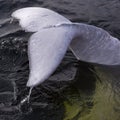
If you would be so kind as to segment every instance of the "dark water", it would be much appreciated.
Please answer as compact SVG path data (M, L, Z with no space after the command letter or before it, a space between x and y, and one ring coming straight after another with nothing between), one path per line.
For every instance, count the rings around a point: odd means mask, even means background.
M76 60L70 51L68 51L63 61L59 67L51 77L45 82L39 86L33 89L32 96L31 94L30 104L25 103L20 105L20 102L27 96L29 89L25 87L27 82L29 71L29 63L27 55L27 42L30 34L23 32L16 22L12 24L9 23L10 15L13 11L19 8L31 6L37 6L49 8L63 15L72 21L77 22L81 22L98 26L106 30L115 37L120 38L120 0L56 0L0 0L0 63L0 120L59 120L119 120L120 116L120 66L113 67L99 66L94 66L87 63L79 62ZM15 95L12 93L15 89Z

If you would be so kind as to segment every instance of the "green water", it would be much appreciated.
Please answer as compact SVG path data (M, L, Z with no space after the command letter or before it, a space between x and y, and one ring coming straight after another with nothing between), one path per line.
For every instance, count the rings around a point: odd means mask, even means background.
M88 90L87 92L78 88L71 86L71 88L69 88L69 92L66 90L67 95L66 93L68 99L65 102L64 100L65 113L64 120L119 120L120 118L120 98L119 94L114 92L112 82L110 82L111 77L106 75L105 73L101 71L97 68L96 69L98 77L96 77L95 88L94 90ZM89 78L89 75L88 76Z

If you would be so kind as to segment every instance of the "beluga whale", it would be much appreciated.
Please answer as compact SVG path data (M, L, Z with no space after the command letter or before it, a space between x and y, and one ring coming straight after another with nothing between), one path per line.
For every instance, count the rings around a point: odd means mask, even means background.
M30 71L28 80L26 86L32 88L40 84L46 80L47 80L60 64L68 48L72 51L76 58L76 59L90 63L101 65L112 66L120 65L120 41L116 38L110 35L108 32L101 28L95 26L82 23L80 23L72 22L63 16L53 11L46 8L36 7L25 7L27 8L22 8L15 11L11 15L13 19L18 19L19 23L23 30L27 32L32 32L32 34L29 39L28 42L28 53L29 65Z

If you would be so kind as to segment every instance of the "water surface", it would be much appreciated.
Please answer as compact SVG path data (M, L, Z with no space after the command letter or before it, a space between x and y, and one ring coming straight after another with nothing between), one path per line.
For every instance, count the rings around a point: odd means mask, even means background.
M25 104L20 106L20 102L27 96L29 90L26 86L27 81L29 72L29 63L27 55L27 44L30 34L26 33L19 27L17 21L12 24L9 23L11 13L15 10L23 7L34 6L38 6L42 7L49 8L63 15L72 21L76 22L80 22L94 25L105 29L112 35L120 39L120 16L119 18L120 10L120 0L100 0L60 0L0 0L0 55L1 53L0 60L0 120L13 120L11 119L20 120L84 120L119 120L120 116L120 66L113 67L101 66L94 66L90 64L81 62L76 60L72 53L68 50L67 54L57 70L55 72L48 80L34 89L31 95L30 104L25 103ZM12 93L15 89L15 95ZM13 99L16 98L16 100Z

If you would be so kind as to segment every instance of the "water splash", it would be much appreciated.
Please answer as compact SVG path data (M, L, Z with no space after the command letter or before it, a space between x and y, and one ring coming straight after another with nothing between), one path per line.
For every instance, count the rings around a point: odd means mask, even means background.
M30 97L32 92L33 87L31 87L29 91L29 93L23 100L22 99L20 103L21 105L25 103L26 101L29 105L30 101Z
M23 113L28 114L32 112L32 109L30 105L30 98L32 91L33 87L31 87L29 91L29 94L22 100L21 101L19 105L18 106L21 113Z
M29 93L27 97L28 97L28 103L30 103L30 95L31 97L33 87L31 87L29 91Z

